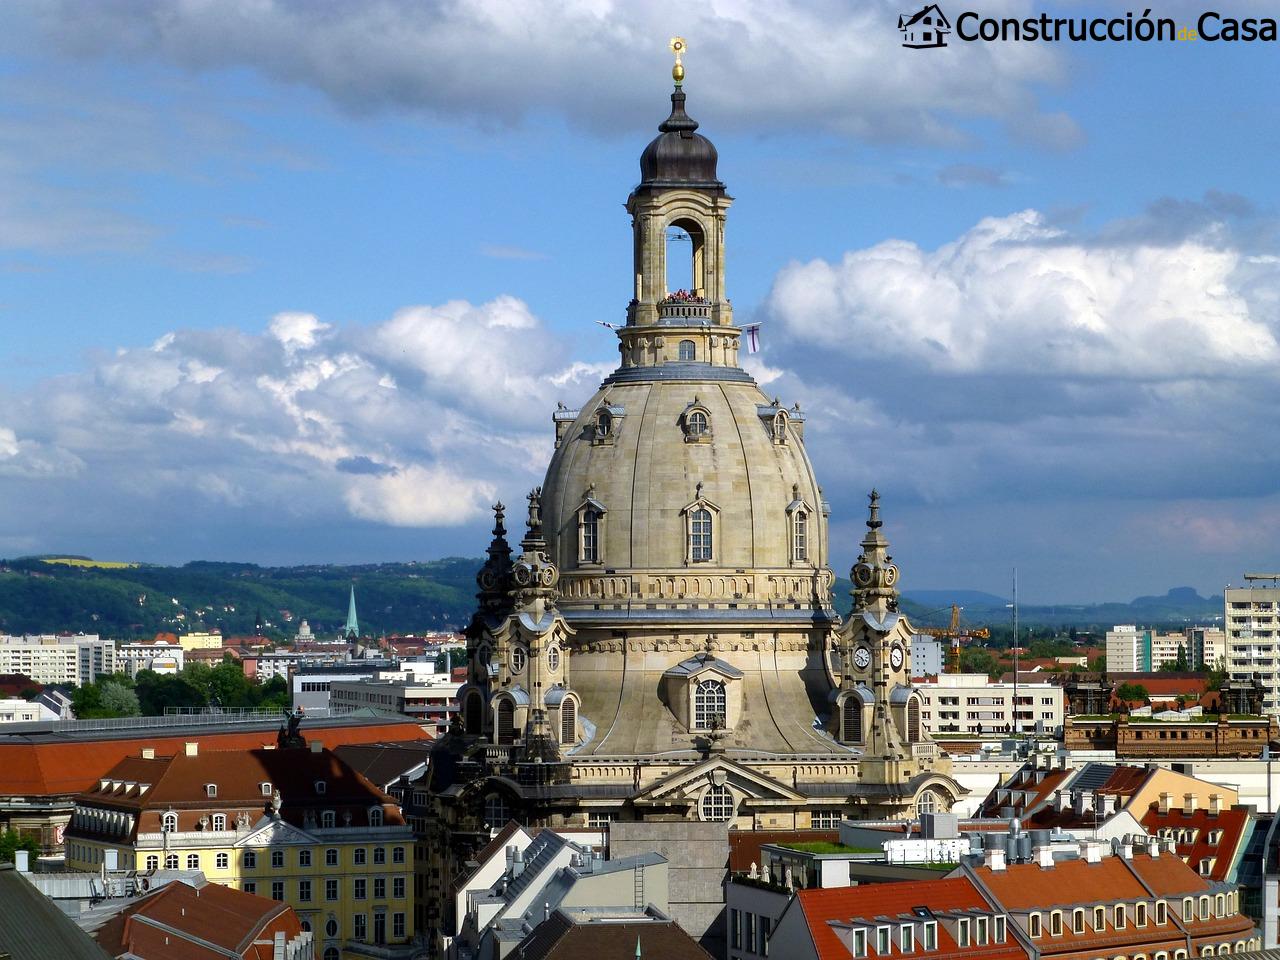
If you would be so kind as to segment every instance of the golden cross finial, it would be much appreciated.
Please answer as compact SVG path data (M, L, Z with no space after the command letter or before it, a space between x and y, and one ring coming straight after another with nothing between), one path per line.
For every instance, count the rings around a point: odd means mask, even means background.
M673 37L670 41L669 45L675 57L675 62L672 69L672 76L674 81L677 86L681 85L684 78L684 68L682 62L682 56L687 50L687 43L685 39L681 37Z

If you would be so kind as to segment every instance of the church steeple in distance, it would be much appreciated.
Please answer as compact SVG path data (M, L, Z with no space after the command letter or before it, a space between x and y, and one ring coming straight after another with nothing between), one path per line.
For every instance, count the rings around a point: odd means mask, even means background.
M345 625L342 632L343 639L358 639L360 635L354 590L354 584L352 584L350 589L348 613Z

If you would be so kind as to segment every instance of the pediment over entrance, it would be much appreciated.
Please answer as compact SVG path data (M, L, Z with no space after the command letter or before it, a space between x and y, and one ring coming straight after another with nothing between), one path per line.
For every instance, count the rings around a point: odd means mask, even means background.
M633 798L635 805L665 805L673 803L694 802L701 796L707 785L728 786L739 796L762 802L803 803L807 798L787 785L748 767L739 764L723 756L713 756L689 768L671 775L651 785Z
M263 817L247 835L236 842L235 847L265 847L296 844L314 845L320 842L317 838L307 832L280 820L275 820L269 817Z

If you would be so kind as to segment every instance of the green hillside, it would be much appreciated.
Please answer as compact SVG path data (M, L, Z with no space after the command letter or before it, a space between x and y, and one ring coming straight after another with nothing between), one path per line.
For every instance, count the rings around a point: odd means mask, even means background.
M262 567L245 563L192 562L179 567L62 562L65 558L26 558L0 562L0 633L80 631L118 637L149 637L160 631L179 632L219 628L226 634L253 633L256 617L261 616L267 636L294 635L301 619L306 618L317 636L334 635L346 619L349 586L354 582L362 631L378 634L458 628L469 620L475 593L474 574L482 561L455 557L438 561L347 566Z

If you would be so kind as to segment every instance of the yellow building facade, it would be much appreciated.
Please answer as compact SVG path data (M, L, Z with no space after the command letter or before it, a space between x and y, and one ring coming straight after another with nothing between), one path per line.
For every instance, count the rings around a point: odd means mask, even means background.
M201 756L193 743L178 757L143 756L122 761L91 790L78 796L66 836L68 868L95 872L113 868L136 871L144 879L162 870L201 870L210 881L290 904L316 939L318 960L408 956L413 935L413 835L394 801L328 751L299 749L210 752Z

